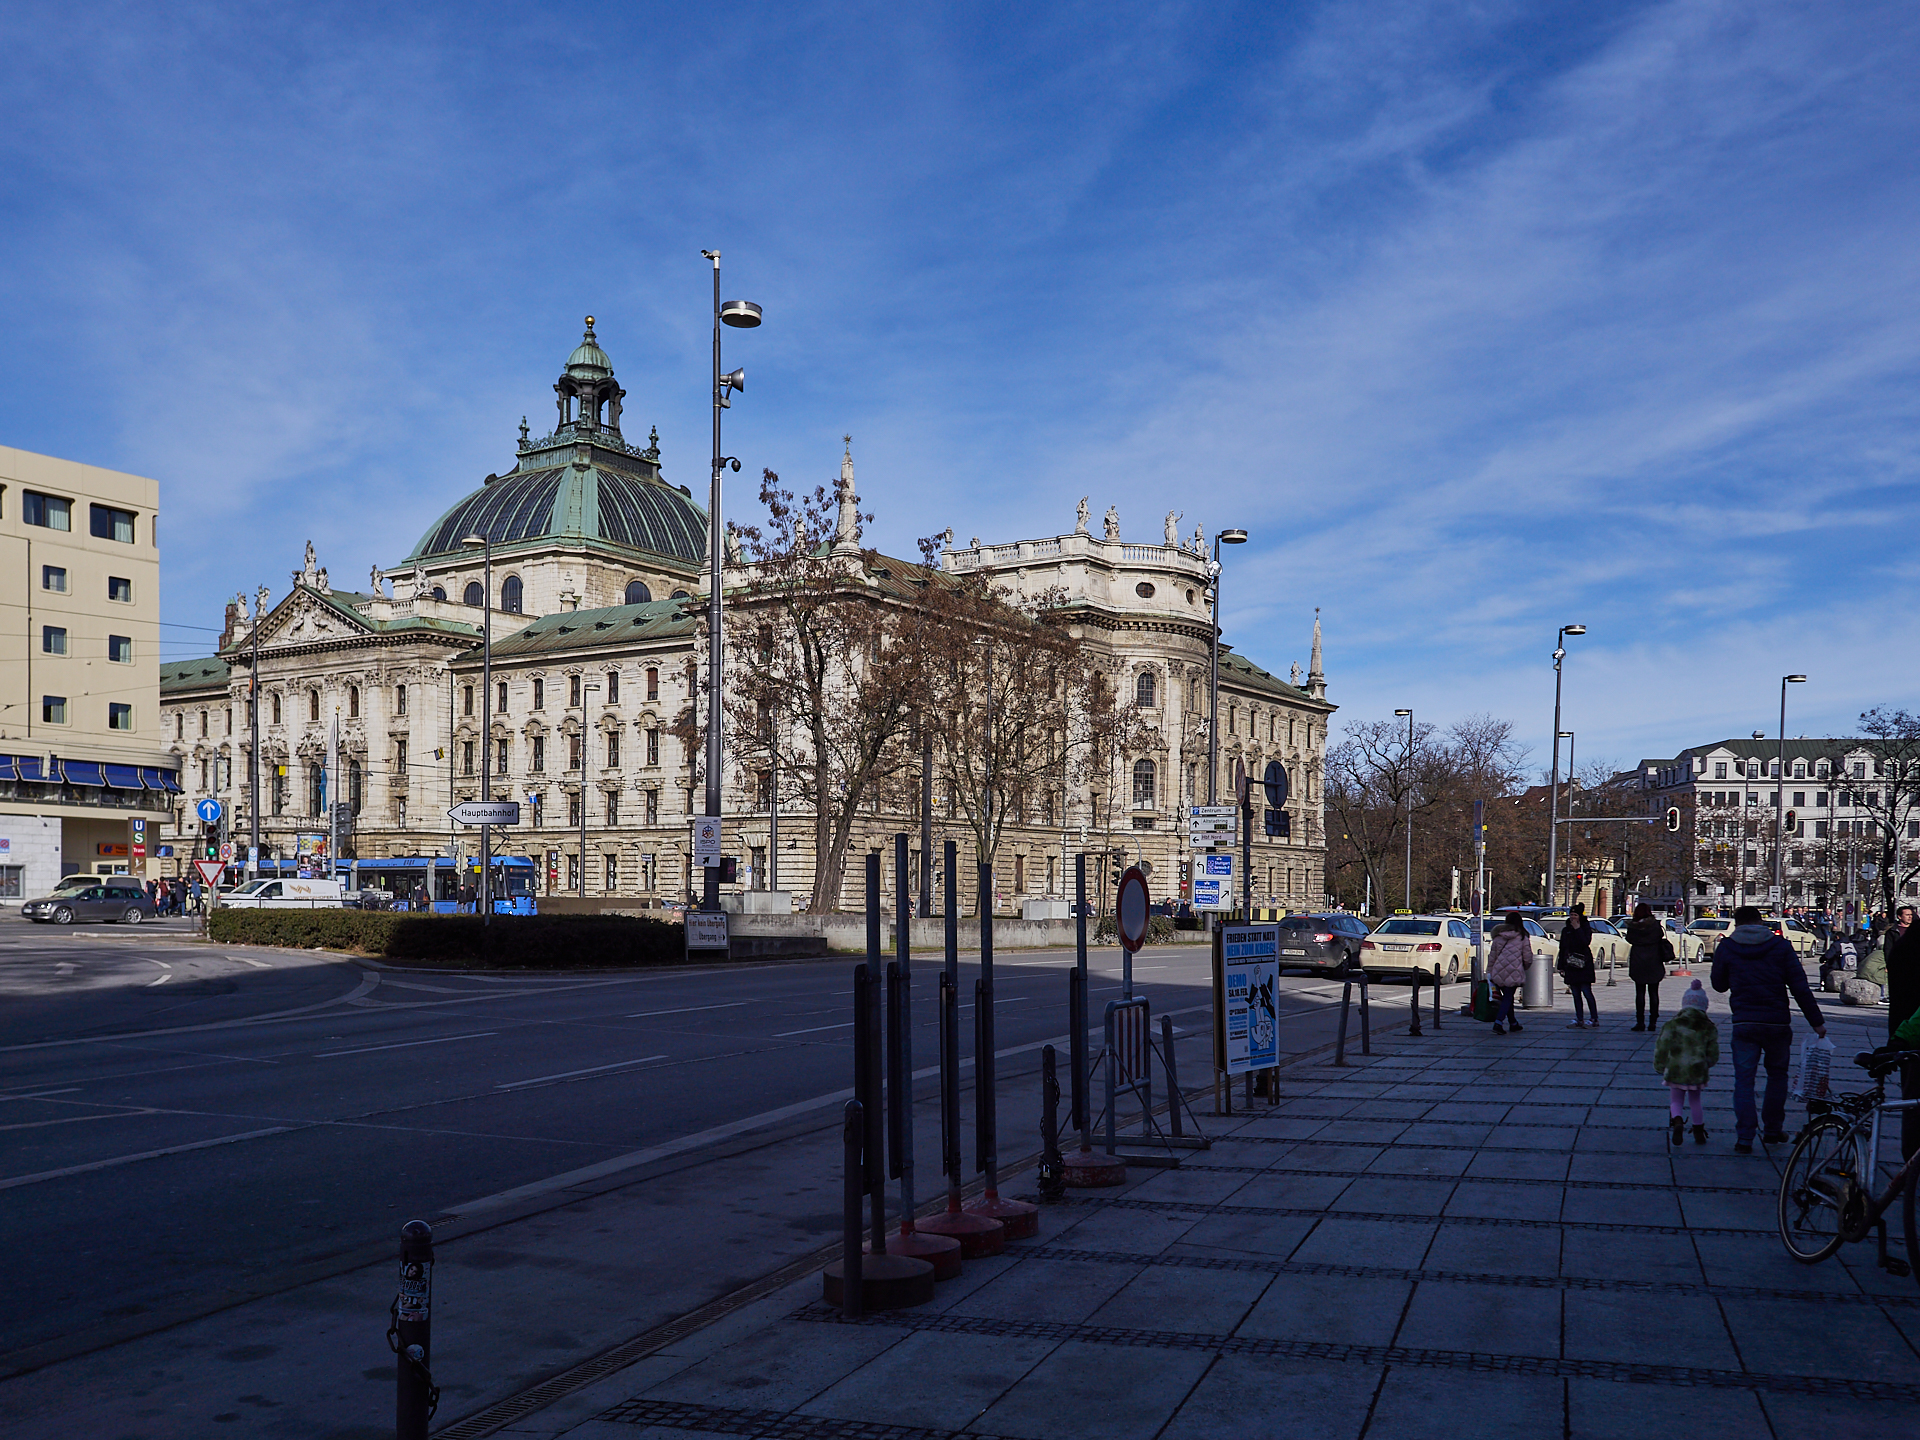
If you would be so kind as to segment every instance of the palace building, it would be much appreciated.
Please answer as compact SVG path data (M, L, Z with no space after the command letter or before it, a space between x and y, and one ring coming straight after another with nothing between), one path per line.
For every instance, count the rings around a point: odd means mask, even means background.
M363 591L336 588L311 547L278 600L265 589L230 601L217 654L161 667L161 724L183 784L166 837L184 857L199 831L191 802L208 794L223 801L242 857L253 820L251 742L258 722L261 858L270 867L333 850L368 871L404 857L434 857L435 899L449 899L478 851L478 834L449 823L451 806L480 796L482 768L491 765L493 797L521 803L521 825L494 831L497 853L525 859L536 893L575 894L584 873L586 895L655 906L698 894L689 823L701 805L697 766L676 726L704 706L705 647L697 611L706 589L707 513L687 489L664 478L656 433L640 448L621 434L623 392L590 321L555 385L556 427L537 439L523 421L514 465L456 501L390 571L373 570ZM1073 534L945 551L938 563L951 576L984 572L1015 595L1064 595L1066 623L1140 713L1142 741L1100 786L1069 799L1046 822L1009 827L996 865L1002 906L1067 895L1069 854L1092 849L1148 864L1156 898L1179 899L1187 865L1184 806L1205 802L1210 623L1203 538L1181 543L1169 516L1163 545L1123 544L1111 510L1104 537L1087 533L1085 501ZM1220 646L1220 800L1231 800L1234 777L1278 760L1290 776L1289 835L1255 835L1255 903L1304 906L1323 902L1325 853L1320 788L1329 714L1316 614L1309 672L1284 682ZM777 864L768 864L778 797L744 767L723 777L727 848L741 859L737 888L808 891L813 873L811 814L781 807ZM883 810L861 815L856 852L908 830L919 872L919 815ZM957 819L934 813L935 842L966 838ZM482 675L482 617L491 621L491 694ZM746 579L736 557L727 556L726 593ZM835 548L855 549L846 503ZM842 458L841 496L852 496L851 452Z

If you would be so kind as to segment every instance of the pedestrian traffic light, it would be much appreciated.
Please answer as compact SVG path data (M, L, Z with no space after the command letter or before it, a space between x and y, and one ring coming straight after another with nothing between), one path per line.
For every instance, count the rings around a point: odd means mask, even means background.
M1677 832L1680 828L1681 813L1678 807L1669 807L1666 812L1666 827L1669 832Z
M721 856L719 868L719 883L726 884L737 883L738 867L738 856Z

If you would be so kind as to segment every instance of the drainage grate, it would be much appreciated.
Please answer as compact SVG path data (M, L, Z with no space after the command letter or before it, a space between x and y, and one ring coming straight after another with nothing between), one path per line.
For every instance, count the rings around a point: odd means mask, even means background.
M595 1417L599 1421L774 1440L963 1440L1003 1440L974 1431L960 1431L771 1411L726 1408L693 1404L636 1399L627 1401Z
M1920 1384L1721 1370L1694 1367L1537 1357L1390 1345L1385 1346L1164 1331L909 1311L887 1312L850 1321L823 1306L809 1305L790 1318L810 1323L893 1327L925 1332L1023 1338L1124 1347L1351 1363L1375 1367L1394 1365L1676 1387L1734 1389L1913 1404L1920 1403Z

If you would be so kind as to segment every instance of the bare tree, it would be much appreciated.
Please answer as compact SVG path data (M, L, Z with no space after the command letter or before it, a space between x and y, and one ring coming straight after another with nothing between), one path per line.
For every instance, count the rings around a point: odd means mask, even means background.
M1856 803L1872 817L1868 822L1884 915L1892 919L1899 896L1920 871L1920 850L1904 845L1920 800L1920 719L1903 708L1876 706L1859 716L1860 729L1873 758L1875 786L1856 796Z

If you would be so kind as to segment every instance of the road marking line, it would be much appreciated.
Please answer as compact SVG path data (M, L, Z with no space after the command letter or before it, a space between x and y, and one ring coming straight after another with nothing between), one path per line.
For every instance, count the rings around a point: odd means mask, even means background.
M75 1086L51 1091L36 1091L28 1093L5 1094L0 1096L0 1102L16 1100L28 1100L45 1098L65 1094L76 1093L84 1087Z
M317 1052L313 1058L327 1058L416 1046L443 1043L470 1038L478 1038L494 1035L500 1032L470 1032L464 1034L447 1037L438 1037L408 1042L400 1042L329 1052Z
M856 1022L850 1021L837 1024L814 1027L787 1032L777 1032L773 1038L788 1038L792 1036L801 1035L849 1027Z
M146 988L150 988L167 983L172 978L170 972L161 975L157 978L147 983Z
M50 1180L112 1168L140 1161L221 1146L288 1132L299 1127L293 1126L277 1126L269 1128L100 1160L58 1169L0 1179L0 1191Z
M742 1001L700 1006L635 1013L624 1018L645 1018L715 1010L725 1008L738 1008L750 1002Z
M571 1078L639 1065L668 1058L664 1053L637 1059L544 1076L513 1082L504 1082L496 1085L496 1089L509 1090L567 1078Z
M257 968L273 968L270 964L243 956L232 956L231 958L236 960L241 963Z
M142 1107L94 1114L62 1117L34 1122L17 1122L0 1126L0 1132L39 1128L70 1123L78 1123L108 1119L131 1118L160 1112Z

